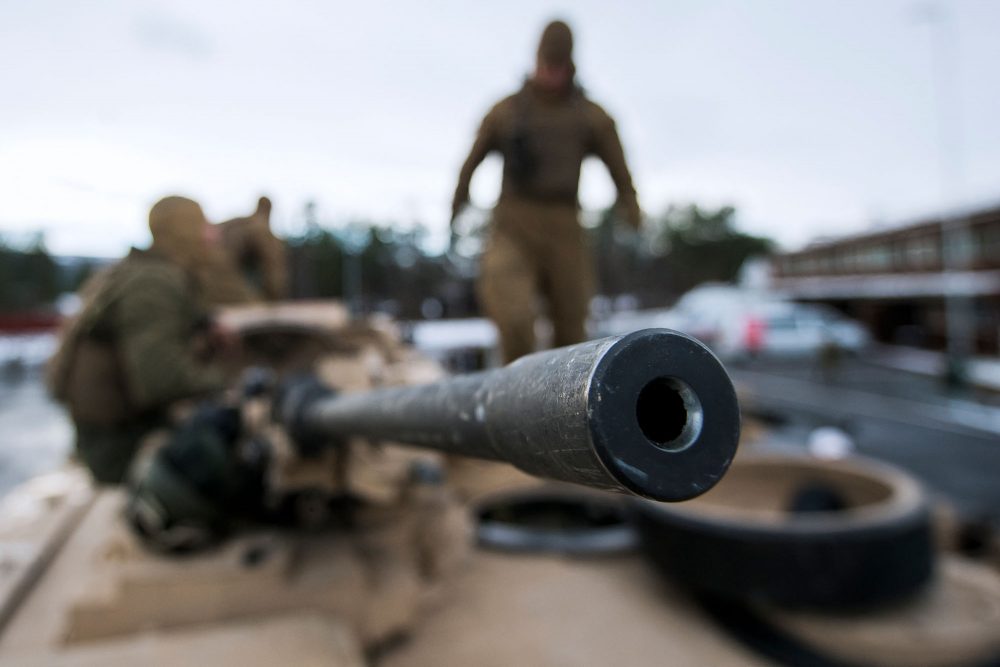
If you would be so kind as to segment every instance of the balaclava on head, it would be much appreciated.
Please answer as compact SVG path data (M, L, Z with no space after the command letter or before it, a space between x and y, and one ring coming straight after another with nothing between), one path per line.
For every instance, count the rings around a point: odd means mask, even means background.
M207 247L206 234L207 220L199 204L188 198L177 196L163 198L153 206L149 215L149 227L153 238L152 249L176 263L190 269L196 268L206 254Z
M538 45L537 61L551 65L565 65L569 67L571 72L575 73L575 65L572 58L573 36L570 27L564 22L560 20L550 22L545 28Z
M259 197L256 213L256 215L269 219L272 207L270 199L265 196Z

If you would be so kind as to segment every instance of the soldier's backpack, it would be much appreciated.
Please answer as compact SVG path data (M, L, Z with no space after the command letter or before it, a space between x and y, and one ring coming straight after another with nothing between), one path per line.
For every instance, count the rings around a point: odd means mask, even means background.
M66 324L63 330L59 347L48 363L46 369L46 385L52 397L67 406L75 421L100 426L118 425L129 417L130 412L124 376L113 341L104 339L94 334L105 317L113 299L113 288L119 265L99 271L85 283L79 292L83 303L80 313Z

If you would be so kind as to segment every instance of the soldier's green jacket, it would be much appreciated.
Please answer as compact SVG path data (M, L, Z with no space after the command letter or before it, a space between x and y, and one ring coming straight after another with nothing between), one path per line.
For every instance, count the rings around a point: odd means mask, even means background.
M112 483L121 481L142 436L164 421L167 409L174 401L219 390L223 383L222 373L196 359L192 342L199 328L207 322L190 277L181 267L152 252L133 250L128 257L107 271L94 277L84 289L85 304L79 316L70 324L50 368L50 386L55 396L66 403L77 429L77 452L99 481Z

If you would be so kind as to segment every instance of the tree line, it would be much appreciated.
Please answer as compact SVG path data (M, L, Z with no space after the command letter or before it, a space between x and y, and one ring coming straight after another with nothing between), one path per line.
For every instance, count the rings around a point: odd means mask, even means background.
M458 236L449 251L431 255L426 250L427 229L421 228L401 233L389 225L355 223L335 232L314 224L305 233L289 239L294 297L342 297L362 312L383 311L404 319L427 317L466 317L478 314L475 296L476 257L483 247L488 214L481 212L460 223ZM735 226L736 212L732 207L708 209L693 205L671 207L661 215L648 218L641 233L631 232L616 220L614 210L605 210L587 231L594 256L598 294L609 297L629 294L640 307L666 307L694 286L710 281L732 282L746 259L769 255L775 248L772 240L740 232Z
M66 292L75 291L86 277L101 261L76 258L55 258L46 250L43 234L30 235L27 241L19 242L0 236L0 312L26 312L50 308L58 296Z
M428 230L420 226L405 231L392 224L357 221L331 229L312 220L302 232L287 238L292 298L343 298L358 312L385 312L403 319L430 317L465 317L478 315L475 294L476 257L482 247L488 214L481 212L460 224L454 244L446 252L428 252ZM604 211L587 229L593 250L598 293L612 298L626 293L641 307L667 307L681 295L704 281L732 281L746 258L770 254L774 246L771 240L742 233L735 228L736 211L731 207L708 209L693 205L671 207L661 215L649 217L640 233L632 232L617 222L612 210ZM100 261L52 257L46 250L43 237L38 234L26 244L15 245L0 238L0 311L32 310L52 304L59 294L75 290Z

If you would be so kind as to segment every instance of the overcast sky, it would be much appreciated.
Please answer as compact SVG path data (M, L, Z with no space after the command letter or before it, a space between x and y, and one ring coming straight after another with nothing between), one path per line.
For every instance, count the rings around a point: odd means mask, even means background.
M646 2L449 1L344 3L325 1L252 2L0 0L0 234L43 229L50 249L61 253L115 255L147 240L145 213L158 196L177 192L196 197L213 220L247 214L260 193L273 197L278 230L298 230L305 201L315 199L321 221L337 222L357 217L410 224L416 219L443 233L456 175L482 116L494 101L517 88L531 66L540 29L552 17L564 17L575 28L579 78L591 96L616 117L644 209L656 214L672 203L733 204L745 230L774 236L791 249L817 236L841 234L907 220L950 206L995 203L1000 197L1000 1L940 1L935 22L927 21L928 7L908 0L705 0ZM603 208L615 195L602 165L587 163L581 197L585 208ZM473 200L490 206L498 191L499 163L484 163L473 184ZM944 113L950 128L941 142L935 63L954 64ZM954 34L955 58L935 58L934 38Z

